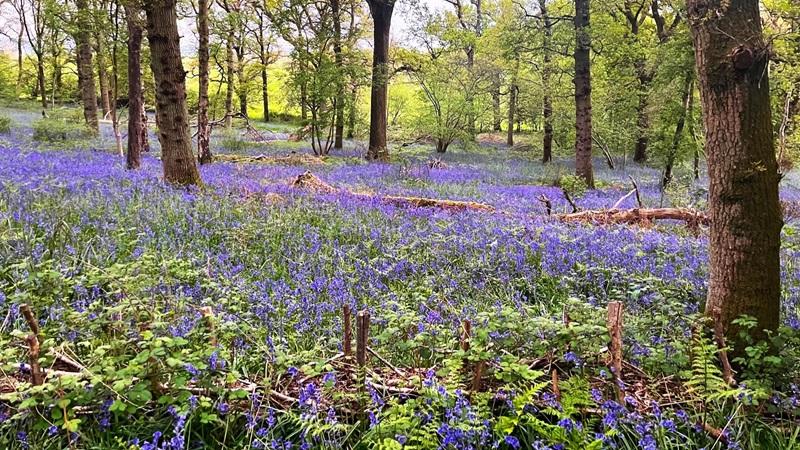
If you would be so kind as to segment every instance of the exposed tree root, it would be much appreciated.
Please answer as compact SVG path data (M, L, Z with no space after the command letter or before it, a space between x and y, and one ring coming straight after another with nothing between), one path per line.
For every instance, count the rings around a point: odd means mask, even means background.
M302 174L297 176L290 184L291 187L302 189L318 193L334 193L340 190L325 182L309 171L307 171Z

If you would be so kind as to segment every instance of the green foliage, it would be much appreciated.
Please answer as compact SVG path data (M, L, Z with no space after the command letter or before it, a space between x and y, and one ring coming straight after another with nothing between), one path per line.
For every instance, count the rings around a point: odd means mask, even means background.
M11 131L12 121L10 117L6 116L0 116L0 134L5 134L10 132Z
M588 187L584 179L580 177L573 175L563 175L558 181L558 185L566 192L570 194L573 198L580 197L585 193Z
M92 138L93 132L86 125L79 110L72 110L66 109L52 111L49 116L41 118L33 122L33 139L40 142L49 143L66 142L72 140L78 140Z

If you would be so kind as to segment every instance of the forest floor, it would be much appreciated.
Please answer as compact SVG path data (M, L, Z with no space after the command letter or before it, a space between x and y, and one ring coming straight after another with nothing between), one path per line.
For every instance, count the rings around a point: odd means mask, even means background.
M14 124L0 139L0 447L7 448L454 448L789 448L798 445L798 366L800 347L800 244L793 212L800 199L791 174L780 188L787 212L782 258L784 329L777 335L783 348L777 360L754 347L747 364L737 363L736 386L727 382L700 313L707 283L707 239L704 230L669 222L639 226L566 223L548 216L543 198L550 201L553 214L572 212L565 190L580 210L638 207L631 180L635 180L642 205L705 209L705 186L680 170L676 187L661 193L659 170L632 164L612 170L596 160L598 189L586 191L575 185L568 157L543 166L538 156L488 143L438 156L425 144L392 148L392 163L371 165L362 160L363 144L348 142L345 150L322 159L309 158L308 142L287 142L290 125L257 126L270 142L255 144L245 130L215 132L212 150L224 158L201 168L204 188L178 189L163 185L157 146L138 171L126 171L105 123L99 139L42 144L32 141L34 112L5 109ZM480 203L492 210L457 210L385 201L389 197L409 197ZM328 187L314 191L292 185L308 171ZM623 308L621 324L607 322L609 306ZM621 342L608 338L615 325L621 326ZM31 388L37 371L44 377L44 386ZM23 304L28 304L35 319L26 321ZM613 360L618 345L623 359Z

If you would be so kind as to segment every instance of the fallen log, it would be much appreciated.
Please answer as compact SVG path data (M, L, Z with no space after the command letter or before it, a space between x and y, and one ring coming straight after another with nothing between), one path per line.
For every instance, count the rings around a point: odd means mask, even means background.
M496 209L490 205L482 203L465 201L435 199L431 198L398 196L380 196L376 197L371 195L354 193L345 189L339 189L325 182L308 170L291 181L290 187L298 188L317 193L335 193L339 192L348 194L355 197L370 198L376 198L385 203L402 207L425 208L436 208L454 211L463 211L467 210L492 212Z
M676 220L686 222L688 226L709 225L709 218L702 212L694 210L682 208L657 208L649 209L645 208L623 209L614 209L605 210L590 210L574 213L562 214L555 216L561 220L567 222L588 222L600 224L646 224L656 220Z
M219 154L214 156L214 160L218 161L236 163L256 163L269 164L292 165L321 165L326 163L324 157L320 157L295 153L291 153L284 155L267 155L261 154L253 156L226 154Z
M417 208L426 207L431 207L454 211L464 211L468 210L475 211L483 211L490 212L495 211L495 208L487 204L475 202L434 199L430 198L414 197L390 196L383 196L379 198L386 203L404 207L413 207Z

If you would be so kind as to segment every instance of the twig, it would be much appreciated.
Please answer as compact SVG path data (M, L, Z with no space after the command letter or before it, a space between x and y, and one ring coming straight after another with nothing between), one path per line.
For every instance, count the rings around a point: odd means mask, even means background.
M630 175L629 174L629 179L631 180L634 190L636 194L637 203L639 207L640 208L644 208L640 193L639 187L637 183L634 178Z
M578 206L575 203L566 189L562 188L562 192L565 198L569 204L572 208L572 213L577 213L579 210Z
M39 336L40 330L38 323L29 305L27 304L22 304L19 308L23 315L29 327L35 336Z
M544 204L546 211L546 212L549 217L552 213L552 203L548 197L543 194L538 197L538 201Z
M351 319L352 313L349 305L344 305L343 310L343 351L345 356L349 358L352 357L352 328Z
M398 375L402 377L406 374L393 365L387 360L377 353L373 348L367 347L367 351L374 356L385 365L394 371Z
M623 202L638 192L634 189L619 199L612 207L612 209L619 209Z

